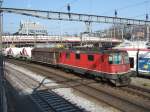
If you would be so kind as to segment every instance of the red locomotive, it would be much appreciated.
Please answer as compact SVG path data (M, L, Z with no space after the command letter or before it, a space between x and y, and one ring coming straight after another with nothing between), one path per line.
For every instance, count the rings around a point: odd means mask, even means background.
M130 68L129 59L128 55L126 51L114 50L102 50L82 49L65 49L65 50L45 48L41 49L42 48L36 48L32 50L32 60L35 61L47 63L61 67L62 67L69 70L83 74L91 75L105 79L107 79L113 83L117 86L128 85L130 82Z

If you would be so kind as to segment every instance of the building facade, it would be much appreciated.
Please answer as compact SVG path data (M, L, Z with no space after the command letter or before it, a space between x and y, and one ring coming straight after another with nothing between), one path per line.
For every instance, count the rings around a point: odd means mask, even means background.
M28 21L21 21L20 23L20 27L17 33L17 34L22 35L48 35L48 32L45 26L40 24L36 22Z

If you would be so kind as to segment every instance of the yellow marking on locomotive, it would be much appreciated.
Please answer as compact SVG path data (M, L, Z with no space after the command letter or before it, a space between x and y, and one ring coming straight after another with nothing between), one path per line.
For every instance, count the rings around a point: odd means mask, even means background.
M148 65L144 65L143 69L144 67L144 69L148 69Z

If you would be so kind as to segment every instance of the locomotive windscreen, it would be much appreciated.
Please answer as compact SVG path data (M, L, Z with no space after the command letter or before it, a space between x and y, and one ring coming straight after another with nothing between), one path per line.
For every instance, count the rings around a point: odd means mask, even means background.
M127 53L125 52L120 52L116 53L111 53L109 56L109 64L129 64L129 58Z

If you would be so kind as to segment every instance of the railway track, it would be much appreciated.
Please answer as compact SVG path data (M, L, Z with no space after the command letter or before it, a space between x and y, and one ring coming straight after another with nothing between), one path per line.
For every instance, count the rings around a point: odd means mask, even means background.
M71 87L98 100L102 101L122 111L128 112L132 111L141 112L149 112L150 110L150 103L149 96L150 98L149 91L147 90L143 90L138 88L138 86L135 90L135 87L132 86L120 88L115 88L110 86L106 84L98 83L96 81L89 79L82 79L82 78L78 76L74 76L73 74L67 74L64 72L60 71L56 69L45 67L38 65L37 65L30 63L30 64L28 63L11 60L11 62L17 65L20 64L25 67L35 72L37 72L43 75L45 75L59 83L63 84L63 86L67 87ZM144 94L141 93L144 91ZM8 60L9 61L10 63L10 60Z
M56 93L48 91L43 90L32 94L31 97L33 98L34 102L38 104L41 108L42 106L43 112L47 112L51 111L56 112L84 112L85 110L78 108L72 104L56 94Z
M128 87L123 87L121 88L122 90L130 93L131 94L135 95L139 97L142 97L147 100L150 100L150 90L137 86L133 85L129 85Z
M70 102L54 92L49 90L46 86L42 85L41 86L40 90L36 89L36 87L41 83L37 81L30 77L19 71L14 70L16 71L14 73L17 73L12 75L11 74L11 78L13 75L13 79L15 79L15 81L16 81L25 88L29 91L30 90L28 89L33 90L32 94L30 94L30 97L32 101L36 104L37 104L37 105L42 112L88 112L82 108L78 107L77 105ZM10 71L8 69L4 70L6 71L6 76L8 80L12 82L13 80L7 75L10 74ZM13 72L12 70L11 72L12 74Z

